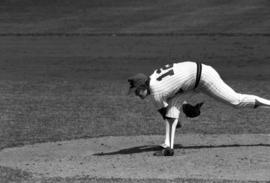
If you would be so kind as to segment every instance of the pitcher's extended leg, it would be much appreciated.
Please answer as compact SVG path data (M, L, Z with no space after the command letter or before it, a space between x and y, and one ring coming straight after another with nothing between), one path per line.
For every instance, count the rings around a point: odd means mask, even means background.
M216 71L216 70L209 66L204 65L203 68L201 82L201 88L203 92L215 98L216 99L233 106L237 108L247 107L248 108L270 108L270 100L265 99L254 95L245 94L241 94L236 92L229 86L224 82Z

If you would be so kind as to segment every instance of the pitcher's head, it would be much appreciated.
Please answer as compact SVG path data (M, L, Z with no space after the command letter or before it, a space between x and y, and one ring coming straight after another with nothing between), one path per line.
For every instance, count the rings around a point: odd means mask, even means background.
M149 86L149 79L145 74L139 73L135 75L129 78L128 77L128 81L130 85L130 87L128 93L129 94L134 93L134 94L142 99L146 98L150 93Z

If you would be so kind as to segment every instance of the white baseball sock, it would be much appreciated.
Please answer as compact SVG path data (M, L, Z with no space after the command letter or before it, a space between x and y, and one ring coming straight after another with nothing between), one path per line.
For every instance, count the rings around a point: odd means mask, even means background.
M171 148L172 150L174 147L174 141L176 128L178 121L178 119L176 118L170 118L172 119L167 120L169 119L165 120L166 126L165 142L165 144L161 146L165 146L166 144L166 146Z
M254 108L266 108L270 109L270 100L269 100L259 97L256 96L255 99L255 104Z

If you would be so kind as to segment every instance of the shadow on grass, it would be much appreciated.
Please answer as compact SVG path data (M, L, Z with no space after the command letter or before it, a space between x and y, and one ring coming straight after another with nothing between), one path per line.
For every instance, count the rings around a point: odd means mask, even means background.
M135 154L139 153L150 152L163 150L161 146L153 145L146 145L144 146L140 146L123 149L113 152L108 152L106 153L102 152L94 154L92 155L96 156L100 156L115 155ZM203 145L187 146L183 146L179 144L174 145L174 149L195 149L214 148L222 148L241 147L270 147L270 144L264 144L261 143L257 144L237 144L219 145Z

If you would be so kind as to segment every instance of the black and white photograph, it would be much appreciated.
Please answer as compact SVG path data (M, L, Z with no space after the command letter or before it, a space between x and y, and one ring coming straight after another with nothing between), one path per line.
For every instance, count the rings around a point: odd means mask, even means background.
M270 182L270 0L76 0L0 0L0 183L172 183L243 183L254 182L263 183Z

